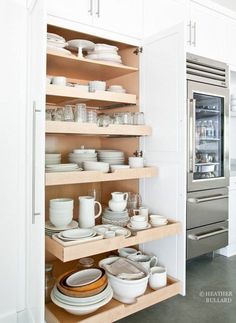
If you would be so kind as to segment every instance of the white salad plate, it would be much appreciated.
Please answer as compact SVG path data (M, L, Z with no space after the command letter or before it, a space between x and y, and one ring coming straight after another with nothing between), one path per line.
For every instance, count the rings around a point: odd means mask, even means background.
M55 46L47 45L47 49L52 50L59 53L63 54L72 55L72 53L68 50L64 48L57 47Z
M63 235L63 230L61 233L60 231L57 235L58 238L63 241L66 242L81 241L81 242L85 240L87 241L91 238L95 237L97 233L95 232L91 235L86 237L80 238L65 238Z
M73 239L79 239L88 237L94 235L94 232L96 235L96 232L92 229L87 229L77 228L75 229L67 230L61 233L64 238Z
M45 225L45 229L52 231L58 231L58 232L66 230L78 228L78 222L74 220L72 220L72 222L66 226L62 227L55 227L49 220L47 221L46 221Z
M131 223L130 223L126 226L132 231L140 231L145 230L151 228L151 224L147 223L146 227L141 229L139 229L132 227Z
M78 287L87 285L92 283L98 280L102 275L102 271L100 269L94 268L90 268L92 269L87 269L81 270L69 276L66 280L66 284L71 287Z

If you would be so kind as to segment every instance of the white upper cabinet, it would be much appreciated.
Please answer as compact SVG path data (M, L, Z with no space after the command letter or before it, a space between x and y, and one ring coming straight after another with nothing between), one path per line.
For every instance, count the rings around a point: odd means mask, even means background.
M147 0L143 0L143 15L144 19L143 26L143 36L146 37L150 36L184 21L188 13L188 0Z
M227 61L229 64L234 66L234 70L236 66L236 36L235 38L236 32L236 20L230 19L228 19L228 23L227 38L227 50L228 48L227 55Z
M84 24L112 32L135 38L141 38L142 22L142 0L59 0L47 0L48 6L47 11L49 15L65 19L79 23Z
M48 14L65 19L71 20L74 21L85 24L92 24L93 18L93 0L48 0L47 3L47 10Z
M114 32L137 38L141 38L142 22L142 0L95 0L95 8L94 23L97 27Z
M224 15L217 12L209 9L203 6L196 3L190 2L190 16L187 33L189 38L188 39L188 46L187 50L192 53L214 59L222 61L227 61L226 37L227 29L227 19Z

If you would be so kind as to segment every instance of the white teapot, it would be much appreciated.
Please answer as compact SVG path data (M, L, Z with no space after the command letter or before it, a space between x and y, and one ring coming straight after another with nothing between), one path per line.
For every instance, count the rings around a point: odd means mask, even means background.
M112 198L109 202L109 208L114 212L121 212L125 210L127 206L128 193L118 192L113 192L112 194L111 192Z

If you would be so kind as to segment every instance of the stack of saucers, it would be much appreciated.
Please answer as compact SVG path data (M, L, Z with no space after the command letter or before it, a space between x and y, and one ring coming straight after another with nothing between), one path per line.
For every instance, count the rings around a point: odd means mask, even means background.
M45 156L45 165L51 165L60 164L61 162L61 154L51 153L46 153Z
M75 163L79 165L79 167L83 167L83 162L87 161L96 162L97 160L97 154L94 149L76 149L71 153L69 155L69 160L71 163Z
M88 269L84 269L79 271L73 271L65 274L60 277L56 285L53 289L51 293L51 298L54 303L68 312L75 315L85 315L94 312L101 307L105 305L112 299L113 295L113 291L108 282L108 279L103 269L93 268Z
M108 208L106 208L103 213L102 219L102 223L105 224L109 224L116 225L124 227L128 224L129 220L129 218L128 211L126 210L119 212L115 212Z
M47 165L45 166L46 172L67 172L76 171L80 170L77 164L75 163L66 163L68 164L63 164Z
M111 165L124 165L125 159L124 152L117 150L98 150L98 157L99 161L105 162L110 164Z
M103 61L108 61L117 64L122 64L121 56L119 55L118 54L118 47L109 45L107 44L95 44L95 46L93 50L89 50L87 51L88 55L86 57L87 59Z
M47 49L49 49L66 54L70 54L72 53L64 48L65 47L68 45L65 39L61 36L54 33L49 33L48 31L47 36Z
M67 230L78 228L78 222L73 220L71 223L63 227L57 227L53 225L50 221L46 221L45 226L45 234L48 236L52 237L53 234L56 234L61 232Z

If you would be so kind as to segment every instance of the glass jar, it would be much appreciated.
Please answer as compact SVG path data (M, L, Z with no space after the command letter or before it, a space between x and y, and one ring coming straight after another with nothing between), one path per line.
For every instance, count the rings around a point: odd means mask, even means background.
M144 117L144 113L142 112L136 112L135 114L134 112L133 119L133 124L138 125L144 125L145 123Z
M87 112L87 122L90 123L97 123L97 112L94 110L90 110L88 111Z
M75 122L82 123L88 122L87 121L87 111L86 104L80 103L81 104L76 104L75 109L75 113L74 111L75 115Z
M74 121L74 119L73 106L71 105L65 105L65 107L63 109L63 121Z
M52 289L53 289L55 283L55 279L54 279L52 271L53 271L53 265L51 264L45 264L45 303L49 303L51 301L51 297L50 297Z
M77 266L77 268L82 269L90 268L94 266L94 262L95 262L93 258L89 257L84 257L86 258L81 258L78 263Z

